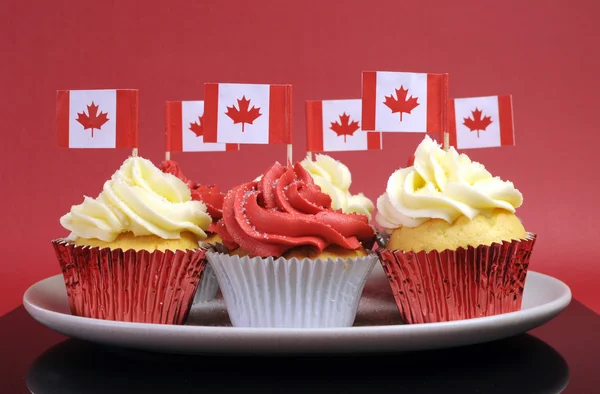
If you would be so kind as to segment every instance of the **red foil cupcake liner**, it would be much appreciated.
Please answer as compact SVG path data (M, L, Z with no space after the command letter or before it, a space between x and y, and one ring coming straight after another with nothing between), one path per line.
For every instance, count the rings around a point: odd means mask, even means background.
M205 250L201 249L182 251L140 251L80 246L76 246L62 239L52 241L61 268L67 291L71 314L78 316L117 321L168 324L183 324L187 318L201 276L206 265Z
M530 256L535 243L536 235L529 232L525 239L475 247L461 248L456 250L409 252L379 248L377 252L389 281L403 321L408 324L440 322L466 319L489 316L520 310Z

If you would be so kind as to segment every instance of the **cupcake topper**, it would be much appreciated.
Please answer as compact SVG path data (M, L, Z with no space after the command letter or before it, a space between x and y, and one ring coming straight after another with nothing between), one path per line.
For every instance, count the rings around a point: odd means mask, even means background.
M443 93L442 96L442 127L443 143L443 147L444 151L448 151L450 145L449 141L450 141L449 137L448 128L448 104L449 100L448 95L449 97L448 84L448 79L447 74L442 86Z
M111 90L58 90L56 97L56 122L57 142L59 147L72 148L131 148L133 156L137 156L138 142L138 90L129 89Z
M368 71L362 73L362 129L371 131L394 132L440 133L444 140L447 140L446 114L448 97L448 74ZM448 148L448 143L444 143L444 147Z
M367 132L362 129L361 124L362 103L361 99L346 99L342 100L306 101L306 135L308 152L372 150L382 150L381 132Z
M211 143L205 142L204 135L204 101L167 101L165 108L165 126L166 146L165 159L170 161L170 152L196 152L219 151L235 151L239 150L239 144L221 143Z
M205 86L205 107L203 125L205 142L237 143L250 144L287 144L287 161L292 162L291 85L246 84L208 83Z
M479 148L515 145L512 100L510 95L464 98L457 98L449 101L448 110L448 145L454 146L459 149Z

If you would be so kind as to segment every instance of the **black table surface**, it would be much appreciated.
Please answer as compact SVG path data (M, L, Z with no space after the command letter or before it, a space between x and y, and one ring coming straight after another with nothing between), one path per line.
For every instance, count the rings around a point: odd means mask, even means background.
M446 350L378 355L269 357L261 356L188 356L153 353L103 346L67 338L44 327L32 319L22 307L0 317L0 393L78 393L239 393L250 392L273 393L473 393L600 393L600 316L575 300L566 310L551 322L526 334L489 343Z

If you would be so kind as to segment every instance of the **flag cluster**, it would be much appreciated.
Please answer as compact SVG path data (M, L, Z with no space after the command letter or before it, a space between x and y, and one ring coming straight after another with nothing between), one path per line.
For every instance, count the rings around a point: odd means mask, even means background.
M306 101L307 151L328 151L382 149L382 133L398 132L411 133L431 133L439 135L441 141L445 132L449 134L450 145L462 149L514 145L512 100L510 95L498 96L450 99L448 92L448 74L397 72L362 72L362 99L340 100Z
M306 134L307 150L316 152L325 151L382 150L382 133L448 133L450 145L462 149L514 145L512 99L510 95L450 99L448 93L448 74L375 71L362 73L362 98L350 99L306 101ZM291 85L207 83L204 88L204 101L172 101L166 103L165 116L166 152L197 152L239 150L239 144L292 144L292 104ZM71 148L137 148L138 136L138 90L65 90L56 92L56 117L58 146Z

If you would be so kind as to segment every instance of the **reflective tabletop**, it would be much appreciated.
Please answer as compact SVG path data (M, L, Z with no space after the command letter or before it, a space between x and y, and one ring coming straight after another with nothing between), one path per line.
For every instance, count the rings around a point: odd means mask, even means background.
M379 392L422 393L600 393L600 372L596 369L600 362L600 316L573 299L570 306L553 321L528 333L499 341L459 348L422 352L352 356L305 357L225 356L187 356L144 352L104 346L66 338L38 324L20 307L0 318L0 393L172 393L232 393L237 392L286 393L374 393Z

